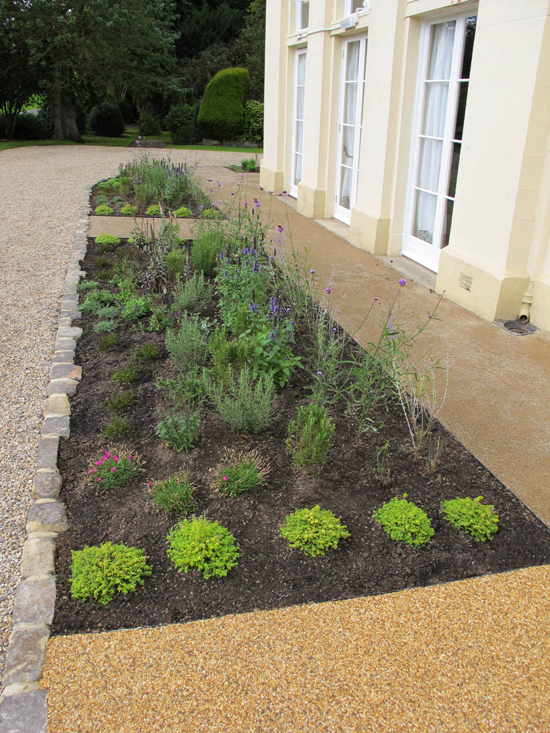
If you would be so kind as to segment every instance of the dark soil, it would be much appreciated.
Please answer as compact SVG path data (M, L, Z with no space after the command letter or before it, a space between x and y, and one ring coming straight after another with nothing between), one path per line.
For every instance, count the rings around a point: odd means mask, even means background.
M111 216L115 216L119 215L124 218L133 219L132 215L121 214L120 211L126 204L138 205L131 189L127 195L122 194L117 191L105 194L98 190L97 184L92 188L91 203L91 208L93 213L99 204L96 200L98 196L107 196L111 201L110 206L114 212ZM200 218L203 211L201 207L193 197L189 196L176 206L173 207L163 206L166 216L169 210L175 211L184 205L193 212L193 218ZM138 211L136 218L143 218L150 219L159 218L158 216L154 217L146 214L146 210L152 205L159 202L151 201L148 203L138 207ZM118 202L113 201L113 197L119 197L125 200ZM219 212L219 207L213 206L212 208Z
M83 381L72 403L71 438L61 442L59 464L64 480L61 499L67 506L70 530L58 538L57 579L58 594L53 630L57 634L157 625L311 602L317 602L383 593L550 562L550 531L443 427L436 424L435 434L442 437L445 448L433 471L425 459L413 457L405 421L397 406L373 415L379 431L357 438L353 423L338 406L332 413L337 429L328 461L316 479L295 469L285 449L286 427L309 392L306 370L298 370L289 387L279 392L276 404L277 417L268 433L248 437L230 431L211 409L206 408L196 448L186 453L176 453L163 446L154 433L165 398L155 387L156 377L173 373L164 348L164 336L130 326L118 329L122 345L107 354L98 351L99 336L92 331L96 316L83 316L81 323L84 333L78 344L76 359L83 369ZM149 481L166 478L184 468L196 487L197 512L230 529L242 551L239 563L225 578L205 580L198 572L177 573L167 556L167 534L179 518L158 509L147 490ZM101 434L110 417L104 407L105 398L120 389L109 375L131 359L132 350L146 343L155 343L162 349L163 359L143 365L140 379L131 385L135 400L128 413L134 432L122 443L144 459L144 472L127 488L108 493L86 481L87 462L98 459L109 443ZM107 607L70 598L70 552L108 541L144 548L154 571L137 592L115 598ZM277 533L287 514L298 508L316 506L333 511L346 525L352 536L323 557L313 559L292 548ZM271 464L270 481L260 489L234 500L218 495L210 486L210 471L220 461L224 448L256 448ZM436 531L431 543L419 550L391 540L371 516L382 503L403 494L427 512ZM479 543L465 533L455 530L440 515L440 501L458 496L483 497L500 515L499 531L492 542ZM389 439L390 476L382 480L375 475L376 451ZM92 279L97 249L92 239L84 268Z

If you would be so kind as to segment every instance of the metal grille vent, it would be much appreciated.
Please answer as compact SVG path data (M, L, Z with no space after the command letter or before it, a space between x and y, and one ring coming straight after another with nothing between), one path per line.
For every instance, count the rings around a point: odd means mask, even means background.
M472 283L473 283L473 279L472 277L465 274L466 273L461 273L460 275L459 282L459 286L465 290L469 292L471 291Z

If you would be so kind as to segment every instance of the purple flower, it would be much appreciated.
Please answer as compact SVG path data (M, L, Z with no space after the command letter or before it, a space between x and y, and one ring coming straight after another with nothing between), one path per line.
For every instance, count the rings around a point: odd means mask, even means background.
M328 289L327 287L325 291L328 295L329 294L333 291L332 290L329 286Z
M403 278L402 278L398 281L400 286L405 286L407 284L407 280Z
M322 374L322 371L317 371L317 375L322 376L323 372Z
M274 333L272 331L270 334L270 338L274 339L275 338L276 338Z
M283 232L284 231L284 227L280 225L277 227L277 231L279 232Z
M375 297L374 300L377 301L379 300L378 297Z
M310 273L313 274L316 272L314 269L310 269Z
M207 182L212 182L213 179L207 178L207 180L206 178Z

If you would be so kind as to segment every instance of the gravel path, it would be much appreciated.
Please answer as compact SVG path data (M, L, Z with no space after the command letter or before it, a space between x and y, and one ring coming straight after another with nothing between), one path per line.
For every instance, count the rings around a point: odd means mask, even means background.
M442 585L347 601L300 606L165 627L50 638L41 686L48 689L49 733L161 733L242 732L297 733L339 732L408 733L537 733L550 730L549 665L550 567L545 566Z
M78 217L84 185L118 173L118 166L142 151L120 148L92 148L61 146L18 148L0 152L0 481L0 671L8 636L14 591L17 583L27 514L31 504L30 488L35 469L35 456L57 322L57 315ZM241 162L243 153L173 151L172 159L204 165L224 165ZM163 149L162 155L167 158L171 152Z

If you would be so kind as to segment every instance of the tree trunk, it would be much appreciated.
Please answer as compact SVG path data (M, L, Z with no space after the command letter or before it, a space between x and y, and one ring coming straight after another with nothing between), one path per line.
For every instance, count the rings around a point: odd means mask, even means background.
M68 99L63 96L59 87L57 85L54 92L52 107L54 128L54 138L58 140L70 140L76 142L83 142L78 130L77 123L77 115L76 111Z

